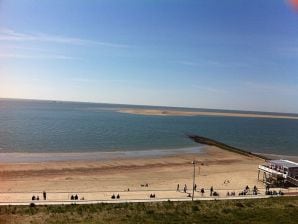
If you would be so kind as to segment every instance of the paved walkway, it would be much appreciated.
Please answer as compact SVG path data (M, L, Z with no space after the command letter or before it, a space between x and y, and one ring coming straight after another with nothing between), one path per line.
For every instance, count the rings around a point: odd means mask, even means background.
M42 192L0 192L0 205L29 205L31 202L37 205L80 204L112 203L144 202L175 201L192 201L191 197L187 197L193 192L189 191L186 193L180 191L166 190L159 190L146 190L124 191L114 192L110 191L76 192L47 192L47 200L43 200ZM219 196L210 196L210 191L207 189L203 195L199 192L195 193L194 200L226 200L249 199L253 199L274 197L278 197L278 195L273 196L271 195L265 195L265 189L258 189L260 190L258 195L253 195L251 191L249 195L238 195L242 190L228 190L230 191L236 192L235 196L227 196L227 190L217 189ZM298 196L298 188L286 189L274 188L276 189L269 189L277 191L282 190L285 194L285 196ZM119 194L121 199L111 199L111 195L115 195ZM79 200L71 200L71 195L77 195ZM38 196L40 200L31 200L32 195ZM149 195L154 193L157 198L150 198Z
M76 200L54 201L45 201L41 200L37 201L33 201L13 202L0 202L0 206L9 205L30 205L28 204L33 203L36 205L51 205L82 204L88 204L109 203L128 203L149 202L154 202L175 201L190 201L193 199L189 198L157 198L153 199L139 199L125 200L121 199L107 200ZM257 199L275 197L281 197L279 196L273 196L263 195L261 196L246 196L224 197L212 197L194 198L195 201L199 201L202 200L206 201L223 200L229 200L250 199Z

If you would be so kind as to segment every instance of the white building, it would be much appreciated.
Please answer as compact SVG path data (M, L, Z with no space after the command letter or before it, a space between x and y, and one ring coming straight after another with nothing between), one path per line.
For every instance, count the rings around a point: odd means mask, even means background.
M270 185L279 185L290 184L298 186L298 163L293 162L288 160L269 160L266 165L259 165L258 172L258 180L260 180L260 174L262 171L263 175L262 181L267 184Z

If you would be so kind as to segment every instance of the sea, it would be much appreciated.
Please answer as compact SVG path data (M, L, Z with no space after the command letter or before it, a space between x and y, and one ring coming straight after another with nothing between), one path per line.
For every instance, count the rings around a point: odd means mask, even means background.
M287 155L298 156L298 120L292 119L260 118L253 118L218 116L155 116L131 114L118 112L122 109L151 109L197 111L224 112L242 113L245 111L230 111L201 109L157 107L108 104L52 101L24 100L0 99L0 153L65 153L91 153L98 152L107 153L112 152L116 154L124 153L150 155L155 153L170 152L187 152L202 147L188 138L188 134L195 134L223 142L229 145L253 152L266 154ZM251 113L268 114L260 112L248 112L244 113ZM296 113L290 116L298 116ZM275 114L279 115L289 115L287 114Z

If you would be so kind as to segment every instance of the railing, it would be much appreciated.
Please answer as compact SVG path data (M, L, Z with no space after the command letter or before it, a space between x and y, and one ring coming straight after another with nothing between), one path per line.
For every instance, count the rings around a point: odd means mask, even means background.
M288 182L298 187L298 180L289 176L285 179L288 181Z
M283 176L283 178L287 178L288 175L278 171L274 169L272 169L264 165L259 165L259 169L266 172L275 174Z

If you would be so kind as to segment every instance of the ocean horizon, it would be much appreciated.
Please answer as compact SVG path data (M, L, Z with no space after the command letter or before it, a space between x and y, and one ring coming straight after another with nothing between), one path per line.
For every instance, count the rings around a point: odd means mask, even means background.
M144 106L112 104L33 100L7 99L0 99L0 152L5 153L70 153L105 152L140 152L156 150L174 150L196 147L200 147L200 145L190 140L186 134L195 134L205 136L245 150L258 153L297 156L298 137L298 120L294 119L260 118L242 117L212 116L160 116L120 113L121 109L150 109L215 112L246 113L266 115L282 115L298 117L298 114L245 111L185 108L152 106Z

